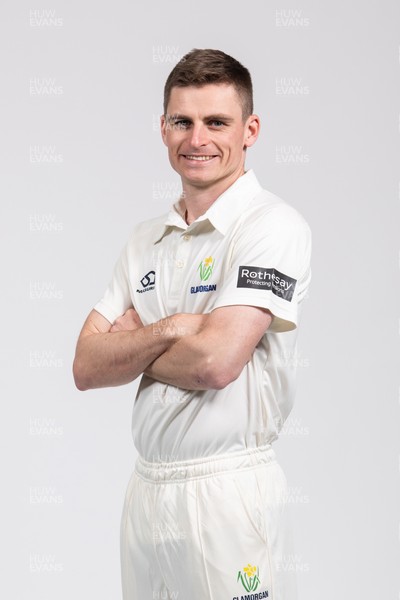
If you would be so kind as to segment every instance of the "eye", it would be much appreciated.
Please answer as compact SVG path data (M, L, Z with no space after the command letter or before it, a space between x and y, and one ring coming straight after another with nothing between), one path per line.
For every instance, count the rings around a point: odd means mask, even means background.
M208 123L212 126L219 128L225 125L225 123L219 120L212 120Z
M190 125L190 121L182 119L180 120L174 121L173 124L174 127L180 129L187 129Z

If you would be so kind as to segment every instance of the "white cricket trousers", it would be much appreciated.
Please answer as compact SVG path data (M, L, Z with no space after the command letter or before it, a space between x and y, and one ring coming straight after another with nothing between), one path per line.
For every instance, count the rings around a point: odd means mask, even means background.
M295 573L285 567L293 554L291 535L287 512L287 485L285 476L276 459L273 449L268 446L188 461L152 463L138 458L127 489L121 522L121 561L123 600L259 600L264 597L273 600L297 600Z

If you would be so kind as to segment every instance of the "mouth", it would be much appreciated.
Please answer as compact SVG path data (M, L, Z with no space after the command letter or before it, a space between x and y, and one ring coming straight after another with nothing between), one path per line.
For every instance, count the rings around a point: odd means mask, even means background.
M189 154L185 155L183 154L181 155L185 160L193 162L208 162L217 157L217 155L205 155Z

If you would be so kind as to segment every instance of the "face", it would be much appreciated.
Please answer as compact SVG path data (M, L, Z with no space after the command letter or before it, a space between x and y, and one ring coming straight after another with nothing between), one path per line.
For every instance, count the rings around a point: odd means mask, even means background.
M161 127L163 140L168 148L170 164L181 176L184 184L199 188L211 187L220 182L231 182L244 173L245 149L256 141L259 128L259 121L257 115L252 115L243 123L241 99L232 84L208 84L201 87L172 87L166 115L161 117Z

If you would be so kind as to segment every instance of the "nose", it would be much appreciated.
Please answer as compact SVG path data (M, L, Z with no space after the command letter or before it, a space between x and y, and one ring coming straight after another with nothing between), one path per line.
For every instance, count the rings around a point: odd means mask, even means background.
M207 127L202 123L195 123L192 128L191 133L190 141L191 145L194 149L203 146L207 145L209 142L209 137Z

